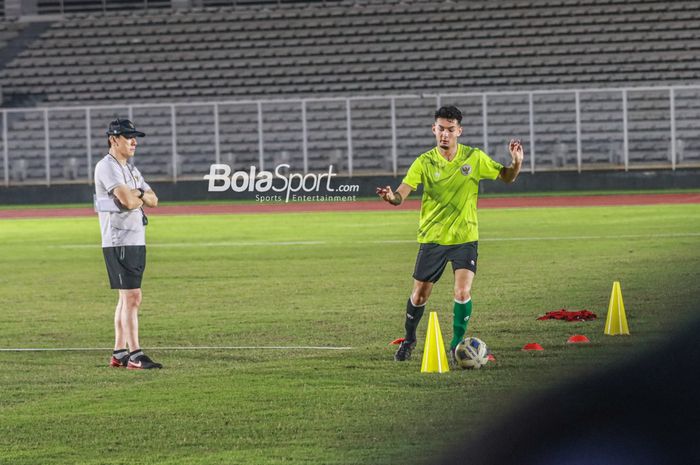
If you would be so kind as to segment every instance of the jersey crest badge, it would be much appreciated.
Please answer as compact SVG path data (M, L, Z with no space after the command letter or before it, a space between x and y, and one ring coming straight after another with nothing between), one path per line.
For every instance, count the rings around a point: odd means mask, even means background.
M471 165L467 164L463 165L460 168L462 175L467 176L472 172L472 168Z

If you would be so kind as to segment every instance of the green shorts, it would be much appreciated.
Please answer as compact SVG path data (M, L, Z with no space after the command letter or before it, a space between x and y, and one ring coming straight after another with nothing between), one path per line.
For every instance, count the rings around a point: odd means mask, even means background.
M467 269L475 273L477 269L478 245L478 241L454 245L442 245L434 243L426 243L420 244L413 275L413 278L419 281L430 282L434 283L439 280L446 266L448 261L452 262L453 271L460 269Z

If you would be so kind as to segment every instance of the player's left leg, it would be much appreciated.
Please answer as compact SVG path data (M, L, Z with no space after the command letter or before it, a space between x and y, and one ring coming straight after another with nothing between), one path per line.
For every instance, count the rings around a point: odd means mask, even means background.
M450 345L451 351L457 346L464 336L472 313L472 307L471 290L477 267L478 247L478 242L471 242L458 245L452 247L449 253L449 258L452 262L455 280L454 289L453 324L453 337Z
M473 281L475 275L473 271L466 269L456 269L455 274L454 301L453 312L453 337L450 345L450 349L454 349L464 336L472 313L472 308L471 289Z

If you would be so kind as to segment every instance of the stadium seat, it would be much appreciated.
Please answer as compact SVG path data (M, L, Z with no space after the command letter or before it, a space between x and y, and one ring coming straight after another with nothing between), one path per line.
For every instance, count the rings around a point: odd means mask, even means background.
M120 15L121 26L134 28L128 39L105 28L102 14L66 14L4 65L0 77L3 94L38 105L97 105L110 103L116 93L127 93L134 103L268 98L285 100L305 97L415 93L453 93L510 89L525 90L680 84L698 82L700 71L692 45L696 39L700 7L691 2L683 6L665 2L589 2L575 5L565 0L552 0L529 6L515 0L486 5L463 2L430 3L426 0L387 1L367 0L360 3L341 2L315 9L303 4L283 4L262 8L249 5L198 8L180 11L153 9ZM607 148L605 125L620 119L621 107L604 94L599 102L582 100L582 116L590 131L589 141ZM643 133L667 118L668 98L664 96L637 103L630 93L630 133ZM549 126L539 131L544 138L571 124L571 97L537 98L537 120ZM516 98L502 101L498 111L489 109L490 133L497 136L521 129L528 116L526 103ZM699 96L687 94L677 98L678 127L687 132L684 140L693 141L698 134L691 124ZM359 130L371 130L371 121L387 116L387 100L379 108L353 103L353 125ZM270 143L293 143L298 129L270 119L266 110L264 120L280 125ZM320 121L333 121L333 127L344 135L345 103L321 113ZM157 131L169 129L169 115L147 115L139 122ZM203 109L201 121L187 119L181 134L201 134L208 117ZM0 42L10 40L22 26L0 21ZM436 67L435 46L443 40L458 44L440 50L442 60ZM25 133L27 138L41 138L42 122ZM33 160L30 147L23 147L17 156ZM480 22L481 28L470 29L465 18ZM636 112L648 112L638 129ZM14 120L8 129L19 131ZM221 120L232 117L222 110ZM187 159L182 166L197 164ZM692 157L684 147L683 157ZM417 131L422 124L411 123ZM371 167L369 161L357 165Z

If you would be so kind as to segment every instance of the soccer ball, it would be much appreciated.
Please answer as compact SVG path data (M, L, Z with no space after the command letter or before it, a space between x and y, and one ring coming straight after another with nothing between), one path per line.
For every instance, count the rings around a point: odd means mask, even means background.
M483 341L475 337L467 337L458 344L455 349L455 359L456 365L463 369L478 369L488 362L487 346Z

